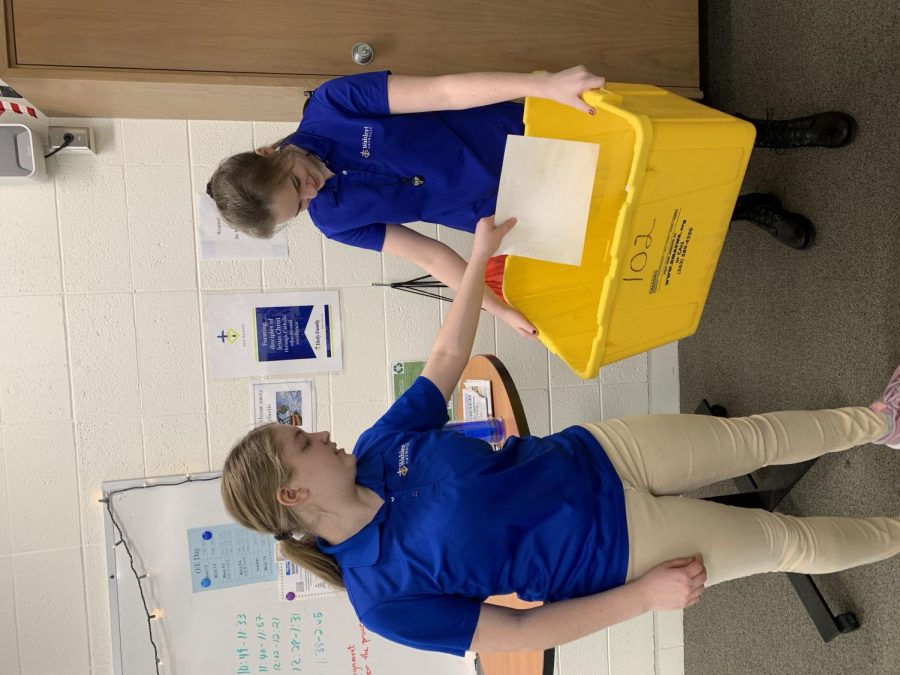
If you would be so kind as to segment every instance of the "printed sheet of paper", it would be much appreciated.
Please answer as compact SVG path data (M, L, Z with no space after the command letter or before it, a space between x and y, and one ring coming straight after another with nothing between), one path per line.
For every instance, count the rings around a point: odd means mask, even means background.
M316 432L316 414L314 385L312 381L305 380L301 381L251 382L254 427L275 422L300 427L309 432Z
M470 421L485 420L493 416L491 386L490 380L474 380L470 379L463 382L463 421Z
M192 590L196 593L274 580L277 575L271 536L263 535L233 523L191 529L187 531Z
M337 291L307 291L291 293L242 294L206 294L205 299L205 321L207 356L210 378L221 379L248 376L282 375L292 373L338 371L342 369L341 335L339 297Z
M336 590L319 577L289 560L282 554L280 546L276 546L274 555L278 574L277 581L277 589L279 600L288 603L309 598L320 597L328 597L336 595Z
M563 140L510 135L507 139L496 209L496 222L500 223L510 217L518 218L517 225L504 239L498 254L510 254L573 265L580 265L582 257L591 196L600 148L598 144Z
M484 420L488 418L487 399L476 391L468 388L462 388L462 405L463 421L471 421Z
M221 216L213 200L206 193L196 195L197 225L199 233L200 251L200 260L237 259L288 258L287 231L282 230L270 239L259 239L239 232L231 227Z

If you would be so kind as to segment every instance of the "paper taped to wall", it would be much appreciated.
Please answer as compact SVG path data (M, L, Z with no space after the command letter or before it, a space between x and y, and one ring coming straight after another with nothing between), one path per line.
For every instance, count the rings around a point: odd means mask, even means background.
M214 202L207 194L196 194L197 226L199 234L201 260L236 259L288 258L287 230L282 230L269 239L260 239L241 233L234 229L223 219Z

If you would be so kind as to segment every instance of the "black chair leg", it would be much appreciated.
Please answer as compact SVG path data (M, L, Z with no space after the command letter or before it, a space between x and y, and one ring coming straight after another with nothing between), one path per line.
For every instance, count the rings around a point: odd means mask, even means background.
M839 635L857 630L861 626L855 614L850 612L834 615L828 605L811 576L797 573L787 573L788 578L817 629L823 641L828 642Z

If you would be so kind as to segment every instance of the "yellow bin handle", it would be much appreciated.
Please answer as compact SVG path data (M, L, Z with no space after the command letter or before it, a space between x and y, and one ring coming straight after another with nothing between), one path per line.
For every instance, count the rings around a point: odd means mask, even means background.
M582 94L583 101L592 106L596 106L605 103L618 106L623 102L623 96L604 88L602 89L588 90Z

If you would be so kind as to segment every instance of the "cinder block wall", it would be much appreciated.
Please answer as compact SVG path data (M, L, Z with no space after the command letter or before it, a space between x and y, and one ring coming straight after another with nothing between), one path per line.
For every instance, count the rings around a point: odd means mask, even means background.
M50 178L41 184L0 187L0 499L0 650L4 675L109 675L112 661L99 488L102 480L217 470L230 444L249 427L250 406L248 380L210 381L207 377L202 336L201 295L207 291L265 291L332 288L341 289L345 367L342 373L315 377L319 423L347 447L390 403L388 362L424 358L447 308L440 302L370 285L417 276L417 269L405 263L328 242L302 217L289 230L289 260L199 262L194 232L193 195L202 191L213 168L224 156L271 142L292 132L293 125L239 122L203 122L96 119L76 122L94 127L99 147L97 156L59 155L48 161ZM542 435L581 421L648 412L652 400L654 410L677 410L677 387L650 386L660 376L673 374L674 349L640 356L606 368L596 380L580 381L538 343L526 342L486 315L479 329L475 351L497 354L507 365L520 390L533 434ZM677 614L646 616L566 646L559 651L559 674L666 675L683 672L681 616ZM471 237L448 229L439 235L466 257ZM417 224L420 231L437 237L434 225Z

